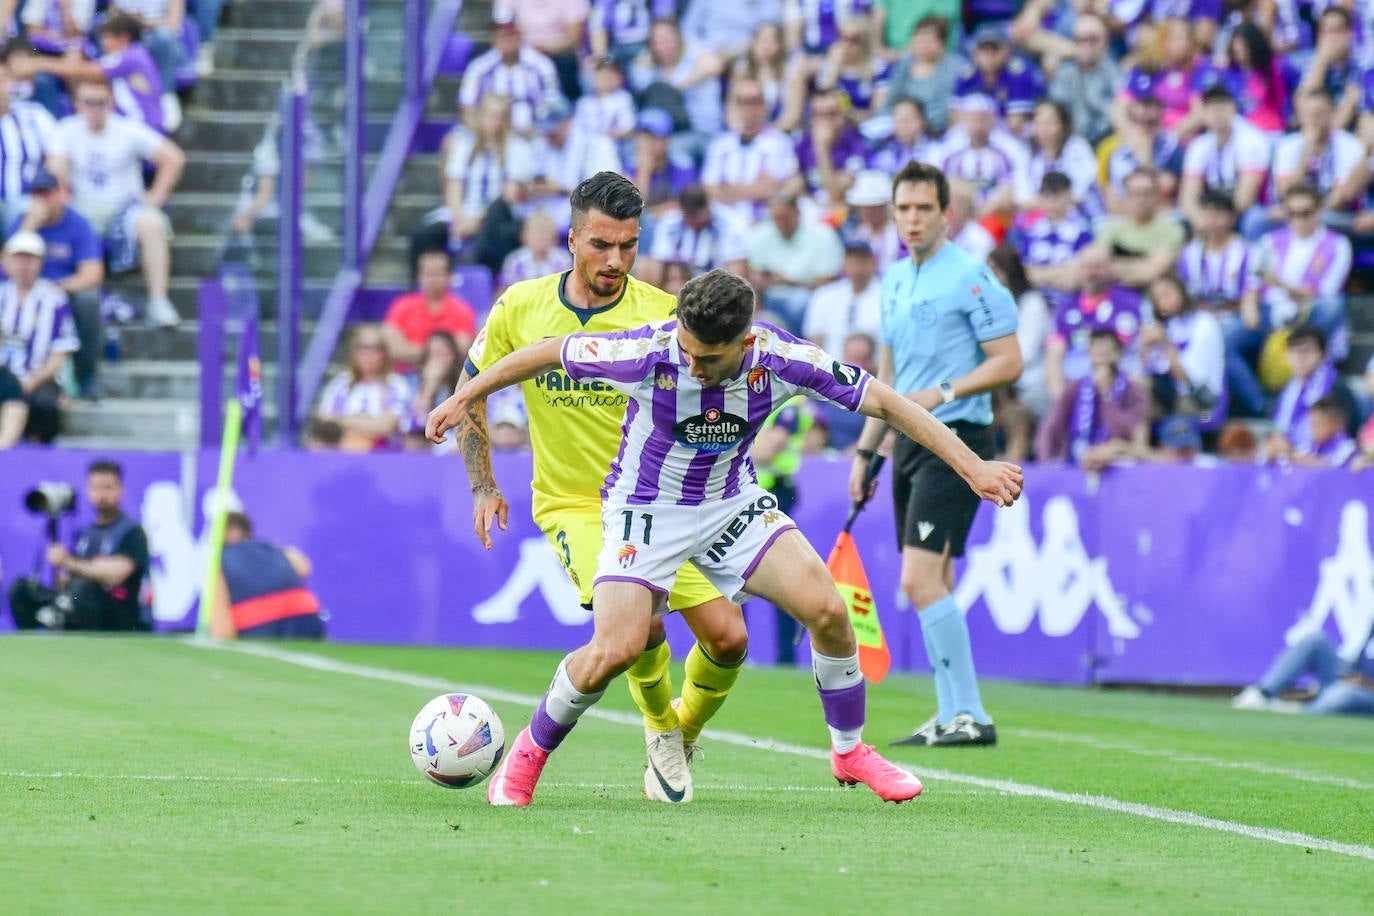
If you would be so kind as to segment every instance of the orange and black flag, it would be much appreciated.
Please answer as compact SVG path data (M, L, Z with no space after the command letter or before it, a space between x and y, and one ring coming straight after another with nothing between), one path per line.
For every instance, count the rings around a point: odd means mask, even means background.
M860 669L868 680L876 684L884 678L890 666L890 652L884 636L868 580L857 546L849 532L858 514L865 504L866 500L853 503L848 519L829 556L827 566L846 605L858 646ZM865 488L878 474L884 461L883 455L874 455L869 464Z

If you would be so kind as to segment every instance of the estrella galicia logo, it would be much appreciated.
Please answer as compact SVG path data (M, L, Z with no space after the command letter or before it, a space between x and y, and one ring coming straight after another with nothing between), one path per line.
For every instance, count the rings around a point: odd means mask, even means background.
M674 435L677 442L684 446L707 452L723 452L740 442L745 436L748 423L745 419L712 407L703 413L683 420L674 426Z
M831 372L836 381L843 385L851 387L856 385L861 375L861 371L856 367L836 361L833 362Z
M713 541L707 551L708 557L713 561L718 562L727 555L730 549L743 534L749 525L756 519L762 519L766 527L777 521L780 517L774 510L778 510L778 502L772 494L764 494L742 510Z

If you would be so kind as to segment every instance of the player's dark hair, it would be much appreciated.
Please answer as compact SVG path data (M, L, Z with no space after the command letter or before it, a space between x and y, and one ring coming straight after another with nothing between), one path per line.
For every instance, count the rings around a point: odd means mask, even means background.
M1124 351L1124 343L1114 330L1106 328L1094 328L1089 335L1089 342L1100 340L1109 340L1120 350Z
M249 539L253 538L253 529L251 521L243 512L237 511L226 512L225 521L226 528L232 528L241 532L244 538Z
M1045 173L1041 180L1040 189L1041 194L1052 194L1069 193L1072 189L1071 181L1065 173L1056 170L1052 170Z
M1290 332L1286 345L1288 349L1304 342L1314 343L1325 355L1327 349L1327 337L1324 331L1315 326L1309 324L1300 326Z
M440 257L444 260L445 267L451 269L453 265L453 255L444 247L425 247L416 254L416 270L418 274L419 262L427 258Z
M1234 200L1231 195L1219 189L1210 189L1204 191L1200 197L1199 206L1203 209L1212 209L1223 210L1233 214L1235 210Z
M679 321L688 332L704 344L717 345L729 343L743 336L751 325L755 308L755 294L753 288L746 280L723 268L717 268L687 282L679 294L677 312Z
M1224 102L1232 104L1236 104L1236 100L1230 90L1224 85L1220 83L1215 83L1207 88L1202 94L1201 99L1204 104L1208 104L1216 102Z
M591 210L596 210L615 220L639 219L644 209L643 198L636 186L622 175L609 171L602 171L580 182L570 196L573 227L580 227Z
M100 473L111 474L122 482L123 480L122 468L120 464L110 459L99 459L89 464L87 474L89 476Z
M127 37L136 43L142 40L142 26L138 19L128 13L117 10L109 15L96 31L101 35L106 34Z
M1349 420L1349 411L1347 405L1338 397L1329 394L1314 402L1311 407L1311 411L1323 413L1343 426L1347 425Z
M898 187L905 183L924 183L933 185L936 191L938 204L941 211L948 209L950 200L950 192L948 180L944 174L938 167L912 159L897 172L893 180L893 195L894 201Z

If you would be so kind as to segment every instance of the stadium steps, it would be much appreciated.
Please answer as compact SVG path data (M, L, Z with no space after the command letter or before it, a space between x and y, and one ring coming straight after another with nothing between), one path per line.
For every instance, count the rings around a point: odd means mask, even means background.
M1351 352L1345 364L1346 371L1354 375L1362 374L1366 366L1374 355L1374 294L1352 294L1347 301L1347 312L1350 330Z

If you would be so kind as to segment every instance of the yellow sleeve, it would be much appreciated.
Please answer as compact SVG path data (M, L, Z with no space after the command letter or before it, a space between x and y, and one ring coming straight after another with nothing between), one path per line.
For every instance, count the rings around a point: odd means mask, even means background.
M483 327L475 339L469 351L467 371L473 375L488 368L498 360L512 352L515 348L512 341L510 308L506 301L509 292L494 304Z

